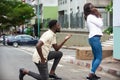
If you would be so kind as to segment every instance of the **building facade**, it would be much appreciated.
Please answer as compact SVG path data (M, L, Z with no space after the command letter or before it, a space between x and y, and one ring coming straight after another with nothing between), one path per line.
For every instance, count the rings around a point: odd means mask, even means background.
M34 8L35 13L36 15L35 19L33 18L32 20L34 21L30 21L32 22L32 25L35 21L33 20L37 19L38 17L40 19L40 23L43 23L43 26L46 27L46 25L44 25L45 22L45 24L51 19L58 19L58 7L57 0L24 0L25 2L26 3L27 3L33 6ZM39 6L39 11L38 8L38 4Z
M120 60L120 14L119 16L120 7L119 2L120 4L120 0L113 0L113 32L114 36L113 34L114 38L113 36L114 43L113 52L113 58Z
M104 20L104 28L108 27L109 25L110 27L110 15L109 13L105 11L105 7L109 4L111 0L58 0L58 14L59 20L63 28L66 28L75 29L73 28L77 29L75 28L85 29L86 27L83 14L83 8L84 4L89 2L95 5L96 9L97 7L98 9L101 13Z

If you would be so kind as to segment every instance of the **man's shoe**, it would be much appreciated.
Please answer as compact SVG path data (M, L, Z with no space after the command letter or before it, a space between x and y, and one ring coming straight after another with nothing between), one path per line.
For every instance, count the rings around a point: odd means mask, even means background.
M53 74L49 74L49 78L60 79L61 80L63 78L58 77L55 73Z
M23 78L25 75L24 71L23 73L24 68L21 68L19 71L19 80L23 80Z

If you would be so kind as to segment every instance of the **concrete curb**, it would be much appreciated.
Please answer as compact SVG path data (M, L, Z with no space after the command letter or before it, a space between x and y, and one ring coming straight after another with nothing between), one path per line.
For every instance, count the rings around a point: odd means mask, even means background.
M112 67L111 68L109 67L104 66L102 63L101 64L98 68L97 71L102 71L110 74L115 76L120 77L120 70L116 69ZM74 58L71 58L69 61L69 63L78 65L79 66L85 67L89 69L90 69L91 65L91 60L78 60ZM77 47L72 46L74 47L68 47L64 46L63 48L68 49L76 50Z
M115 76L120 77L120 70L115 70L117 69L107 67L101 64L98 68L97 71L101 71L107 73L108 73ZM91 68L91 61L89 60L84 61L86 60L78 60L71 58L72 59L68 59L70 60L66 62L80 66L85 67L89 69Z

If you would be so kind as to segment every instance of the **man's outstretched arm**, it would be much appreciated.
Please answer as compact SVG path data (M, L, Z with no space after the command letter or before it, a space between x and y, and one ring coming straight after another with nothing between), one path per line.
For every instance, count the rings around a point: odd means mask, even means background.
M62 43L58 45L57 43L55 44L53 44L53 49L54 47L55 51L58 51L64 44L69 38L71 38L72 35L70 34L68 35L64 38L63 42L60 42Z

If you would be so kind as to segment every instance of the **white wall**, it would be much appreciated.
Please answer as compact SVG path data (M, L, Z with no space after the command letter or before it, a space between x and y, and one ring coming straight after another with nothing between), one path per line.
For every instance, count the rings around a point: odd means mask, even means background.
M64 11L66 10L68 14L69 12L69 11L72 7L73 13L75 13L77 12L77 9L78 5L80 9L80 12L83 12L83 6L86 0L73 0L72 2L68 2L71 0L67 0L67 4L60 5L58 8L59 11L65 10Z
M113 52L113 56L115 59L119 59L120 61L120 6L119 2L120 4L120 0L113 0L113 32L114 36L113 34L114 44Z
M72 2L70 2L70 5L69 2L70 0L67 0L67 4L64 4L59 6L59 9L57 10L62 11L62 10L67 10L68 11L69 10L69 7L72 8L73 11L73 13L76 13L77 12L77 7L79 6L80 12L83 12L83 7L85 3L87 3L90 2L93 3L95 6L101 7L102 5L104 7L110 3L111 0L72 0ZM69 12L68 13L69 13Z
M120 0L114 0L113 9L113 26L120 26Z

